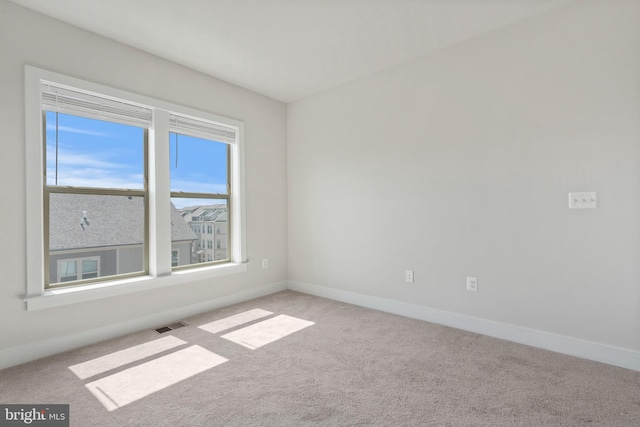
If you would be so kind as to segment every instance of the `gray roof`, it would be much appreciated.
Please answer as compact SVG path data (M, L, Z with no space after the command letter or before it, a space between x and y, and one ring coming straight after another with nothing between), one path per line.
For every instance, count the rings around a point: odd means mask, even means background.
M225 222L227 219L227 208L226 204L212 204L214 205L209 205L185 207L180 209L180 214L184 219L185 221L192 222L190 221Z
M140 244L144 241L144 202L142 197L131 196L92 195L52 193L50 197L49 214L50 218L49 233L49 242L50 250L59 250L79 248L88 248ZM171 233L172 241L185 241L196 240L197 237L172 203L171 208ZM83 217L86 211L86 222Z

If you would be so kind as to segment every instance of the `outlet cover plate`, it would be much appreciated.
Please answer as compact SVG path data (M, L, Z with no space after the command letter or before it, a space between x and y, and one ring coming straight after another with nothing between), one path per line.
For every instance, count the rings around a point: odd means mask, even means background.
M592 209L597 208L597 192L573 192L569 194L569 209Z
M414 272L411 270L406 270L405 273L405 282L409 283L413 283L414 281Z

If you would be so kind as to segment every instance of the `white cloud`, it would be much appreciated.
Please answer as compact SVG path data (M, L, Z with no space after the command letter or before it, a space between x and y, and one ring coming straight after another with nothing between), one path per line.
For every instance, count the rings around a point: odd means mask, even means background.
M77 186L111 188L123 188L142 189L144 180L141 166L137 168L130 165L105 160L95 155L76 154L66 151L59 156L57 172L57 184L63 186ZM47 163L47 180L49 185L55 185L56 173L55 156L49 156Z
M174 191L184 191L200 193L211 193L226 194L227 191L226 184L222 183L217 184L215 183L199 181L183 180L171 180L171 186Z
M100 188L119 188L142 189L144 181L142 164L136 165L125 157L120 161L113 161L114 157L122 157L123 153L98 151L86 154L69 147L60 148L58 158L57 185L64 186L76 186ZM187 178L171 180L172 189L198 193L212 193L225 194L227 190L225 183L216 183L208 182L206 177L197 178L197 173ZM47 151L47 185L55 185L56 169L54 146L49 145Z
M122 169L128 167L124 164L102 160L95 155L76 154L66 151L62 153L59 153L58 160L58 165L60 166L77 167L113 169ZM55 156L50 155L47 162L50 167L55 167Z
M58 173L58 185L65 186L78 186L100 188L118 188L139 189L143 189L143 180L141 175L137 174L117 174L110 170L95 168L76 168L71 170L64 169ZM55 171L48 171L47 179L49 185L54 184L55 176Z
M172 198L171 201L177 209L180 209L186 207L203 206L219 204L225 204L226 202L225 200L207 199L178 198Z
M58 126L58 130L62 132L76 133L86 135L106 137L111 137L114 136L108 133L90 130L83 128L78 128L67 126ZM55 123L47 123L47 130L55 130L56 128Z

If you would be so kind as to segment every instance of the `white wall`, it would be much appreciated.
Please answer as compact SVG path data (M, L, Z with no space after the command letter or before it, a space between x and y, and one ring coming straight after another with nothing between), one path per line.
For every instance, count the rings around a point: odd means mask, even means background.
M288 120L289 280L393 300L635 351L640 350L640 46L639 0L585 0L482 36L289 105ZM573 191L598 191L598 208L594 210L568 210L567 193ZM465 279L467 275L479 278L479 292L466 292ZM415 284L404 284L404 269L415 269Z
M286 176L286 109L284 104L218 80L22 8L4 0L0 0L0 124L3 152L0 158L0 176L3 192L0 204L0 324L4 325L0 334L0 357L3 350L22 347L49 340L82 334L103 326L129 322L133 326L135 319L203 302L286 280L287 271ZM25 193L24 68L26 64L220 115L244 121L246 134L247 254L250 263L247 272L190 284L27 313L23 299L26 281L25 240ZM269 257L269 269L262 269L260 260Z

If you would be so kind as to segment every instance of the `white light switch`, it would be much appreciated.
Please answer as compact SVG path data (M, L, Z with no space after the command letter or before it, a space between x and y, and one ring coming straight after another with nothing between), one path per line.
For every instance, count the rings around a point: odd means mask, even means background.
M597 197L596 192L574 192L569 194L569 209L588 209L597 208Z

